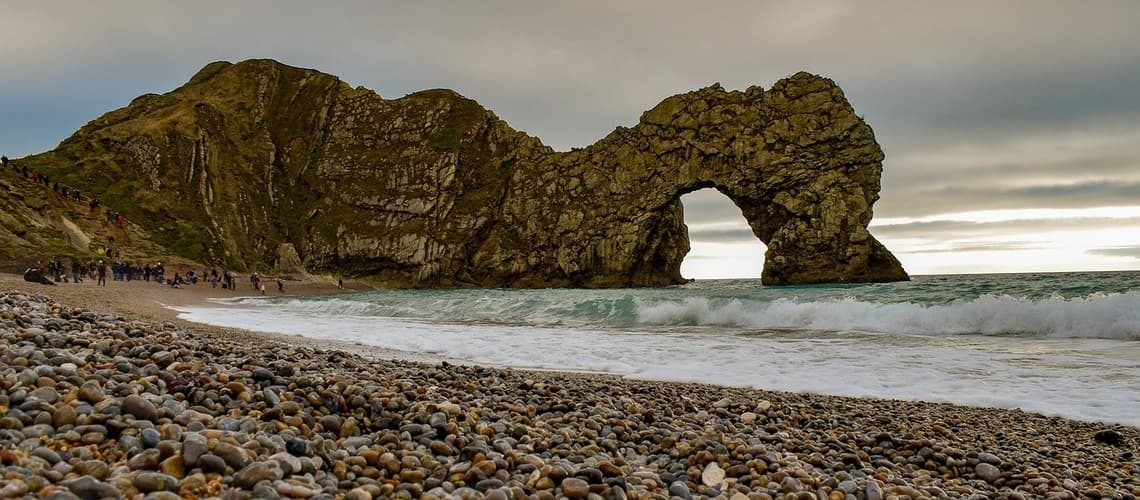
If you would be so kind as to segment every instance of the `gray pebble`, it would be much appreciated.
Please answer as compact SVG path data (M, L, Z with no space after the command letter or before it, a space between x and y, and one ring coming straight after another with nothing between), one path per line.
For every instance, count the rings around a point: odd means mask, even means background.
M982 462L977 464L975 467L975 471L978 476L984 480L991 483L1002 477L1002 474L999 468L989 463Z
M161 434L156 430L152 428L142 429L140 433L141 441L146 448L154 448L162 439Z
M158 472L140 472L135 477L132 484L142 492L165 491L177 491L179 486L179 481L175 478L169 475Z
M90 476L84 476L74 479L62 481L60 484L67 488L74 494L80 498L84 499L117 498L121 496L117 488L111 485L98 480Z

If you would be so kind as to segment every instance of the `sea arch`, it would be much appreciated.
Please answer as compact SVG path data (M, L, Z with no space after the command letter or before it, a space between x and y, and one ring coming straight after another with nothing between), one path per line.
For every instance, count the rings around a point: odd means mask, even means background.
M909 279L899 263L867 230L880 187L883 154L869 126L857 116L833 81L801 72L764 91L757 87L729 92L717 85L669 98L645 113L635 127L621 127L590 147L565 153L550 153L519 165L520 172L543 171L552 177L536 179L518 173L507 195L501 231L509 234L488 241L496 245L517 241L532 252L515 260L515 270L543 266L547 284L579 286L655 286L684 282L679 268L690 247L680 197L695 190L712 187L727 196L741 211L755 236L767 246L761 282L770 285L834 282L895 281ZM513 285L529 285L506 278Z

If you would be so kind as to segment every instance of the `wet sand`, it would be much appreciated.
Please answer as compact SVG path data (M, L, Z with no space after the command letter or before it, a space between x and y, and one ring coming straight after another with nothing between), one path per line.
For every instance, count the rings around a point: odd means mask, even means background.
M294 345L320 349L335 349L373 358L426 362L438 362L446 359L435 355L395 350L353 342L311 338L193 323L179 318L178 307L208 305L211 299L259 296L248 282L247 274L241 277L235 291L213 286L203 282L176 288L146 281L107 281L106 286L98 286L96 280L85 279L82 283L59 283L54 286L26 282L21 275L0 272L0 291L17 291L45 296L59 303L156 323L166 323L210 335L245 339L252 342L287 342ZM271 277L266 283L265 296L297 296L363 292L374 289L366 283L352 280L344 282L344 288L340 290L334 280L317 277L286 280L284 293L277 292L275 280Z
M176 288L147 281L107 281L106 286L97 286L96 280L86 279L81 283L59 283L55 286L27 282L19 275L0 272L0 289L7 290L17 289L31 293L41 294L57 301L96 310L160 322L177 321L177 312L168 306L206 305L209 299L261 295L254 292L248 281L239 282L236 290L228 290L201 282L180 288ZM338 289L335 282L314 278L285 281L285 294L277 293L275 281L271 278L266 284L266 296L288 295L307 295L357 292L370 289L367 285L357 282L346 283L343 290Z

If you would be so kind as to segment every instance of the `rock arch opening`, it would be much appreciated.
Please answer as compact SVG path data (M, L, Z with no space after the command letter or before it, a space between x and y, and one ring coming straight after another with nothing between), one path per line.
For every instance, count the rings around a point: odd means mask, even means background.
M756 237L741 210L724 194L713 188L704 188L684 194L680 198L683 209L683 218L688 230L690 247L681 264L681 275L687 279L761 278L767 246Z

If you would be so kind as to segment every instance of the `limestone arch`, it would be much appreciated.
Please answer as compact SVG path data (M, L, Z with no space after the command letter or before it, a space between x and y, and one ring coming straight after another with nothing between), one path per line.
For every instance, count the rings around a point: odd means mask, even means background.
M703 188L715 188L740 209L754 235L767 247L761 279L767 285L837 282L897 281L909 279L899 263L867 230L878 195L883 155L869 126L857 116L833 81L802 72L778 83L770 90L726 91L718 85L669 98L643 115L636 127L619 129L592 146L559 158L558 171L584 176L586 189L570 194L581 205L613 207L598 216L605 242L621 242L628 251L606 253L596 266L560 266L572 269L582 284L644 286L683 281L678 268L690 249L679 196ZM562 261L573 261L572 255L584 247L559 240Z

